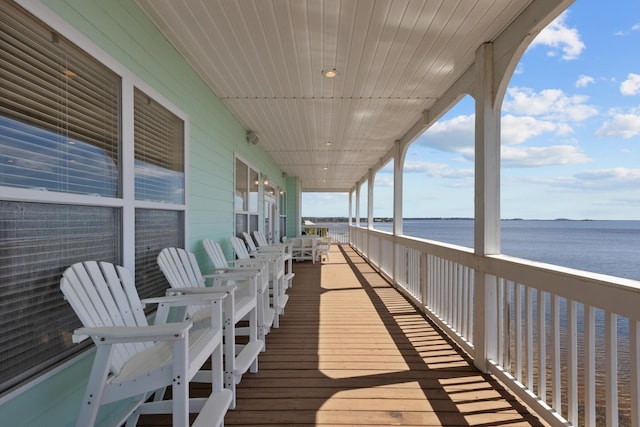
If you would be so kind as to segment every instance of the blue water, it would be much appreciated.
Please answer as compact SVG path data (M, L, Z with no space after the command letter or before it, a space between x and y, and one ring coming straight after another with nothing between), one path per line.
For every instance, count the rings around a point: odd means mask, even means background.
M501 224L501 250L503 254L609 275L640 280L640 221L604 220L575 221L571 220L504 220ZM404 220L403 228L406 235L445 242L473 248L473 221L461 219L425 219L423 220ZM391 231L392 223L374 223L374 229Z

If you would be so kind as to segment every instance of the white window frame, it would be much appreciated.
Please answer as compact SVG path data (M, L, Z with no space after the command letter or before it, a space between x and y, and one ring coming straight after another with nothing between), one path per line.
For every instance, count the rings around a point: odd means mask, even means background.
M55 192L46 192L28 189L0 186L1 199L28 202L116 207L122 209L122 265L134 275L135 269L135 208L182 211L185 219L183 232L186 240L189 230L188 219L189 193L189 143L190 139L189 116L148 84L121 64L92 41L41 3L27 0L15 0L18 4L56 31L68 39L121 77L122 102L121 109L121 129L122 135L121 158L121 198L111 198ZM184 121L184 161L185 193L184 204L176 204L135 200L135 195L133 90L135 86Z
M263 191L263 187L262 180L264 175L250 162L237 153L235 153L233 166L234 180L233 184L234 186L234 201L233 205L234 215L234 235L237 228L237 215L246 215L248 228L250 233L250 220L252 215L257 216L258 225L258 229L260 229L260 224L262 216L260 207L263 199L262 195ZM250 176L253 169L258 175L258 190L256 207L256 211L246 210L240 210L236 209L235 201L236 181L236 166L238 160L245 164L248 168L247 182L248 186L247 190L249 198L250 188ZM247 200L247 208L250 206Z
M121 259L119 263L135 275L135 212L137 208L146 209L180 211L183 217L182 231L184 241L188 241L189 231L188 217L189 195L189 155L190 127L189 116L140 78L126 68L87 37L41 3L28 0L15 0L16 3L115 73L121 77L121 137L120 158L121 162L120 193L119 197L106 197L12 187L0 185L0 200L9 201L119 208L122 214L121 229ZM134 87L138 88L158 103L181 119L184 123L183 136L184 164L184 202L181 204L135 200L134 118ZM48 368L36 373L24 383L8 390L0 400L0 404L17 396L41 383L69 365L86 356L87 352L82 352L60 365Z

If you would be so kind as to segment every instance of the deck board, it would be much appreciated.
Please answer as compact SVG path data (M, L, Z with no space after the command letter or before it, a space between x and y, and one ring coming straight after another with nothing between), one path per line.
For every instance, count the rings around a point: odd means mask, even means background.
M456 347L348 246L333 246L329 262L314 264L310 262L294 263L295 278L293 288L288 291L290 299L280 325L267 336L267 351L259 356L259 373L245 374L237 389L237 408L226 413L225 426L306 425L329 426L361 425L372 426L544 426L543 422L533 415L494 379L477 371L465 353ZM138 425L170 425L169 417L144 416ZM205 395L209 391L195 387L193 395Z

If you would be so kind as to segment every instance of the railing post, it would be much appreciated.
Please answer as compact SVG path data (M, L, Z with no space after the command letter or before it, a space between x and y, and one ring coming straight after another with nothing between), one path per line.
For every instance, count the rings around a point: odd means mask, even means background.
M496 276L479 271L475 285L474 308L474 337L473 341L474 347L474 365L483 372L488 372L488 361L497 359L497 280Z

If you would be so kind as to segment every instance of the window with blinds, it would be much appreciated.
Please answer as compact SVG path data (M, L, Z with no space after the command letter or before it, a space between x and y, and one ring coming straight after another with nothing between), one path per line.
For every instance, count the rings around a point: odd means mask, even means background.
M82 348L71 342L72 331L81 326L77 317L63 297L59 289L60 277L65 268L74 263L90 259L118 263L120 256L121 212L115 208L0 201L0 336L2 340L2 349L0 353L0 393L37 372L52 366Z
M259 222L258 208L259 194L259 173L245 163L240 159L236 157L235 170L235 199L234 203L235 211L235 231L237 236L242 237L242 232L252 232L258 230Z
M24 188L34 188L42 190L116 197L119 193L120 137L120 104L121 84L120 77L69 41L13 3L2 0L0 11L0 49L2 56L0 63L0 173L0 185Z
M246 211L248 208L248 166L239 159L236 159L235 168L235 200L234 204L236 212Z
M65 268L76 262L90 260L105 261L117 264L135 264L136 285L142 298L162 295L168 286L157 266L156 257L165 246L184 246L185 212L185 120L134 86L123 92L121 77L13 2L0 0L0 237L0 367L0 393L26 381L86 348L89 344L71 344L72 331L81 325L59 289L60 277ZM133 133L126 135L127 141L133 140L133 158L122 159L122 103L134 110ZM25 192L13 201L14 187L59 192L60 203L44 203L40 192ZM123 251L123 229L135 229L135 251ZM98 197L70 197L70 193ZM136 170L123 172L131 164ZM126 207L135 206L135 214Z
M135 266L136 287L141 298L163 295L170 286L157 265L157 256L164 247L184 247L184 213L179 211L148 209L136 209L135 220L136 229L135 238Z
M134 92L134 128L135 150L135 194L137 200L173 203L180 204L184 203L184 123L180 118L136 88Z

